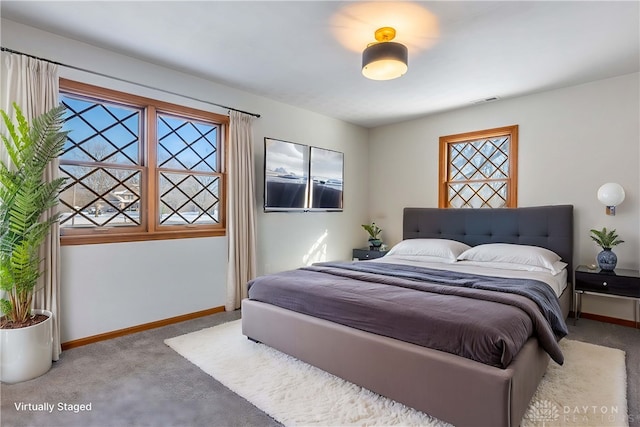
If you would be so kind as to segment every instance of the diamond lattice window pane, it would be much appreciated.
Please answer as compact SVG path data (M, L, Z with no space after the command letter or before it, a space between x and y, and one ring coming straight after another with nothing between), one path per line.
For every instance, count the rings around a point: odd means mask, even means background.
M85 162L106 162L121 165L141 165L140 146L141 110L132 108L74 98L64 95L60 97L67 108L64 117L65 121L63 129L69 131L61 159Z
M475 192L471 187L470 185L464 185L459 193L462 198L466 200L468 200L472 198L475 193Z
M159 220L161 225L212 224L219 223L219 178L214 176L182 174L163 172L160 176L160 205Z
M481 182L461 184L448 184L448 197L450 207L459 208L484 208L488 207L493 208L502 207L506 206L507 190L506 181L486 183Z
M475 153L476 153L476 149L473 144L474 143L468 142L462 142L464 143L454 144L460 146L459 150L462 155L466 158L468 159L472 158Z
M475 195L469 200L468 205L468 206L475 209L480 208L482 208L484 206L484 202L481 198L476 195Z
M449 175L449 180L453 181L466 180L462 172L462 168L466 165L466 160L460 157L456 157L452 162L450 166Z
M166 115L158 114L157 118L158 134L158 166L167 169L185 170L203 172L216 172L218 168L217 148L218 140L218 126L173 117Z
M506 207L506 195L501 195L497 193L495 193L488 202L488 205L493 208L497 208Z
M471 162L467 162L464 167L463 167L461 172L465 180L468 180L473 179L477 171L477 169Z
M478 196L480 197L484 200L489 200L495 193L494 189L488 184L482 184L477 191Z
M505 180L509 178L509 137L498 137L491 139L482 139L449 144L448 198L450 207L499 207L506 205L507 185ZM455 181L465 183L462 185L455 185Z
M61 176L67 178L67 185L60 194L61 217L61 227L114 226L140 226L139 210L140 206L140 188L141 172L136 170L67 165L60 165Z
M451 207L461 207L465 204L465 200L459 195L460 190L465 186L463 184L450 183L452 184L448 184L448 199L450 202Z
M497 179L504 178L508 177L509 168L508 156L501 152L497 152L490 160L491 163L495 169L491 176L492 178Z
M496 153L497 149L496 145L492 143L489 142L491 141L485 141L488 143L483 143L478 146L479 150L486 158L490 158Z

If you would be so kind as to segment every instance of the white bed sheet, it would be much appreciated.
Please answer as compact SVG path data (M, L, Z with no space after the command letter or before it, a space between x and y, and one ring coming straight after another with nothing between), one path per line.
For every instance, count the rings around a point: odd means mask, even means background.
M487 276L510 278L526 278L541 281L549 285L553 290L557 297L561 295L567 286L567 270L563 269L560 273L554 275L549 272L516 270L510 270L485 266L478 262L467 261L449 262L418 261L415 257L406 257L390 255L368 261L361 262L377 262L402 264L443 270L447 270Z

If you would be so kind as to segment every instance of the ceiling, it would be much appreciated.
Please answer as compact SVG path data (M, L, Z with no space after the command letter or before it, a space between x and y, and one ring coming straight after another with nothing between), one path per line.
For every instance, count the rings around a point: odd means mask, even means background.
M492 97L503 99L640 71L640 3L636 1L566 1L516 1L352 2L330 1L79 1L3 1L0 11L4 18L194 75L275 100L367 127L373 127L467 106ZM409 71L401 78L388 81L371 81L361 75L361 52L374 38L373 32L381 26L394 26L397 31L396 41L406 44L409 50Z

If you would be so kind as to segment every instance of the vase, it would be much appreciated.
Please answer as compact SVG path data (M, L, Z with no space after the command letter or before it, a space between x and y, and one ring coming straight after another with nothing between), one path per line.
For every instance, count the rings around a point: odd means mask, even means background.
M378 239L371 238L367 241L369 241L369 244L370 250L379 250L382 244L382 240Z
M603 250L597 254L597 261L599 266L601 270L606 271L612 271L615 269L617 262L617 257L615 253L609 248L603 248Z
M47 320L32 326L14 329L0 329L0 382L10 384L30 380L46 373L52 367L52 347L53 343L52 332L52 312L45 310L33 309L32 314L42 314L49 316Z

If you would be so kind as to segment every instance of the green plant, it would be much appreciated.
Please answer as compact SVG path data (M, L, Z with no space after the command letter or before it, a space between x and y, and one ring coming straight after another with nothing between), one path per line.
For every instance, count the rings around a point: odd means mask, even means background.
M590 232L592 233L591 238L594 241L603 249L609 249L614 246L624 242L625 241L619 239L615 229L608 231L605 226L602 230L591 229Z
M47 183L43 175L47 165L61 153L65 143L67 132L62 131L64 106L55 107L28 123L18 105L13 103L16 118L14 123L5 111L0 112L9 136L1 135L2 141L10 160L9 165L0 159L0 289L6 292L6 298L0 299L0 308L5 317L5 321L12 323L12 327L20 327L26 323L31 315L31 305L38 278L42 274L41 261L38 252L51 227L60 218L58 213L45 219L41 218L44 212L57 205L59 195L66 178L58 178Z
M371 223L373 224L362 224L362 227L369 233L370 237L370 239L378 239L379 234L381 233L382 229L375 224L375 222Z

